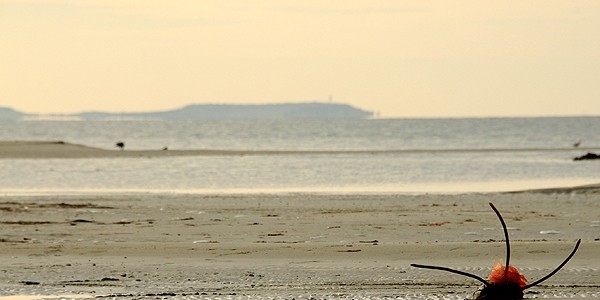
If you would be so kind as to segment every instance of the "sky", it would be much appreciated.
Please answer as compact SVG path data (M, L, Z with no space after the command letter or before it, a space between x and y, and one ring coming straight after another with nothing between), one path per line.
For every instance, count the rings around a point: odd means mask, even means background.
M168 110L191 104L248 104L332 101L379 113L381 117L448 117L600 115L600 0L561 1L547 0L518 1L336 0L321 1L253 0L0 0L0 105L29 113L72 113L94 110L117 112Z

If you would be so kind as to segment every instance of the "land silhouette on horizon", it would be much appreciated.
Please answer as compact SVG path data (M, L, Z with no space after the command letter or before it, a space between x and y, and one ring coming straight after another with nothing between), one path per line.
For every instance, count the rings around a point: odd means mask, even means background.
M336 103L306 102L307 103L275 104L193 104L178 109L161 111L145 112L118 112L88 111L72 114L45 114L25 113L6 107L0 107L0 120L51 119L105 120L110 119L134 119L144 120L148 119L169 120L204 120L227 119L340 119L344 118L357 119L369 118L374 116L374 112L359 109L347 104Z

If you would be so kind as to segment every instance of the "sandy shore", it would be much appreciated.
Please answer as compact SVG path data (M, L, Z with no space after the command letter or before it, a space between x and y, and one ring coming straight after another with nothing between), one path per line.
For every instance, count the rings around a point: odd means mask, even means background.
M24 295L71 295L66 297L137 299L142 298L219 299L464 299L478 287L478 282L456 275L412 268L409 263L431 264L451 267L486 277L494 263L504 258L503 235L498 221L487 203L493 201L506 218L512 237L512 262L532 281L544 276L560 263L572 249L577 238L582 238L583 242L575 258L553 278L529 291L527 298L600 298L600 218L599 185L506 193L446 195L272 194L211 195L193 194L120 194L23 196L0 196L0 299L25 299ZM145 157L187 155L239 155L262 154L258 151L169 150L107 150L60 142L0 142L0 159Z
M570 252L577 238L582 238L583 242L575 258L557 275L540 286L531 289L527 297L600 298L600 206L594 188L581 191L564 193L559 191L494 194L434 195L337 195L315 194L195 195L134 194L83 196L5 196L0 198L0 254L2 268L0 283L0 295L47 294L78 294L82 296L127 299L149 298L224 299L358 299L400 298L405 299L461 299L470 295L479 285L476 281L456 275L411 268L410 263L435 264L459 269L487 277L493 263L505 257L502 230L487 202L493 202L503 214L511 230L513 262L532 282L555 268Z

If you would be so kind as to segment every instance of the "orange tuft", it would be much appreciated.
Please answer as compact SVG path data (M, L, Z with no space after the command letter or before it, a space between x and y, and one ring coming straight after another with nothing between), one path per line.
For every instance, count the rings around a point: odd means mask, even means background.
M489 277L489 281L495 284L499 284L509 282L518 284L521 288L527 285L527 280L524 275L520 274L518 270L515 267L511 266L508 267L508 270L505 275L505 265L501 263L497 263L494 267Z

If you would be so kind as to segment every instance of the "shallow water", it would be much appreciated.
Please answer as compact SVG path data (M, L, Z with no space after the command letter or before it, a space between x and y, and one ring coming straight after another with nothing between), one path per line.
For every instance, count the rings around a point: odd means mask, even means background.
M367 154L319 155L195 156L156 158L68 159L42 159L0 160L0 188L4 193L101 192L180 192L203 193L291 192L388 192L415 193L490 192L561 186L562 187L597 183L597 162L573 162L560 156L569 157L566 153L541 156L537 153L515 154L505 153L488 155L475 158L470 154L447 154L371 155Z
M147 158L91 159L0 159L0 191L7 193L36 193L101 191L106 192L128 192L132 191L217 193L224 192L401 192L406 193L443 192L485 192L598 183L598 163L594 161L576 162L571 159L591 151L600 151L600 117L570 117L566 118L523 118L431 119L298 121L272 120L220 121L48 121L1 122L0 140L56 140L115 150L115 142L124 141L127 149L161 149L167 145L169 149L258 150L282 150L299 151L291 154L230 155ZM579 138L586 149L576 149L571 146Z

